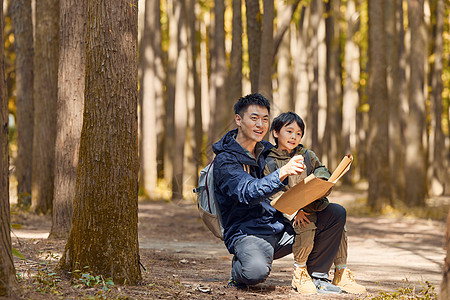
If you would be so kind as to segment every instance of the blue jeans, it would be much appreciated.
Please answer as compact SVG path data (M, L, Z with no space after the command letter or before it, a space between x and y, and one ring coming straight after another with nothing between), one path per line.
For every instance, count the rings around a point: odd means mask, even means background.
M232 263L232 278L236 281L248 285L254 285L265 281L271 271L273 260L280 258L292 253L292 246L294 242L295 233L292 227L287 226L284 232L276 235L250 235L242 238L235 242L234 249L235 254ZM342 234L346 220L346 210L341 206L334 203L330 203L327 208L322 211L317 213L317 227L315 236L314 247L308 259L307 265L309 273L327 273L331 267L334 258L338 250Z

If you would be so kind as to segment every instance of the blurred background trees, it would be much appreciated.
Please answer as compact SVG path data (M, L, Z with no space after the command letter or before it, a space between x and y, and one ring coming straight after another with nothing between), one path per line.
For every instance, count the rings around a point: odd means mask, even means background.
M302 143L316 152L330 169L334 169L344 154L351 153L355 158L351 173L343 182L369 191L368 204L373 211L380 212L396 207L423 206L428 198L450 193L449 163L450 159L449 121L450 69L449 0L412 0L378 1L356 0L285 0L269 1L247 0L191 0L142 0L139 4L139 114L140 194L155 199L190 199L200 170L213 156L211 146L228 130L234 127L232 106L238 97L253 92L261 92L272 101L272 118L281 112L289 110L297 112L305 121L307 127ZM73 107L63 115L61 111L69 102L70 87L80 95L84 92L83 74L76 74L75 67L83 63L74 62L71 68L68 59L76 59L70 49L80 47L85 39L82 29L67 31L68 25L57 14L65 9L58 1L38 2L22 0L5 3L5 57L10 116L12 165L18 167L15 176L20 204L27 205L31 194L31 208L37 212L49 213L59 197L73 198L73 193L61 194L53 185L64 186L61 178L76 168L78 152L76 121L70 117L78 114ZM79 39L72 47L67 38ZM82 19L82 14L71 15L75 20ZM35 16L33 28L31 18L31 7Z

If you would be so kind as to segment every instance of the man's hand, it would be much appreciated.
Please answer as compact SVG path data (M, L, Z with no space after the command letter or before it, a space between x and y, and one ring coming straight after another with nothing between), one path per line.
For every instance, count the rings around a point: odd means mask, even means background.
M299 210L294 218L294 224L296 224L300 227L303 227L310 223L309 219L305 216L309 215L309 213L307 213L301 210Z
M292 157L288 163L282 167L281 166L279 175L280 181L283 181L287 176L300 174L301 173L307 168L304 164L304 159L302 155L297 155L293 157Z

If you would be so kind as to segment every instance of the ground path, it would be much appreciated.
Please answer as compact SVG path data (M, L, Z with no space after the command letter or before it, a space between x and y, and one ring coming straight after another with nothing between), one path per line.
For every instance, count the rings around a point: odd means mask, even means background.
M165 202L141 202L139 206L139 239L141 251L141 259L147 270L145 277L148 286L152 286L158 277L171 281L166 288L169 296L159 296L155 298L167 298L180 299L186 297L196 299L331 299L329 296L300 297L290 287L293 259L292 254L274 262L273 271L266 282L250 290L237 291L224 288L230 272L231 259L222 242L206 230L198 216L195 205L190 202L169 203ZM407 285L406 281L417 287L428 281L438 289L442 276L444 253L442 245L444 233L444 222L408 218L368 217L355 217L349 216L347 224L349 236L349 266L356 275L359 282L367 287L370 295L375 295L382 291L392 292ZM22 220L24 229L14 231L13 242L17 239L39 241L44 244L50 228L50 220L41 218L41 223L36 225L36 219ZM332 201L344 204L358 195L335 191ZM149 293L135 289L136 298L155 299ZM350 295L340 295L332 298L339 299L360 299L365 297ZM182 286L184 290L172 290L174 285ZM60 246L53 245L54 251L61 250Z

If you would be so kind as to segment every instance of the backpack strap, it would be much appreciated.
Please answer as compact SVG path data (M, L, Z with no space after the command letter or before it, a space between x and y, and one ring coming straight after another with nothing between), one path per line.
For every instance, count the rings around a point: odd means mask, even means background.
M210 192L208 186L208 176L212 166L213 166L214 160L215 159L213 159L210 164L206 173L205 186L206 191L207 195L208 203L209 212L212 213L212 211L210 201ZM211 192L214 193L214 191Z
M311 157L308 150L305 149L306 153L305 151L304 158L304 162L306 166L307 175L309 175L311 174L313 170L312 169L312 164Z

